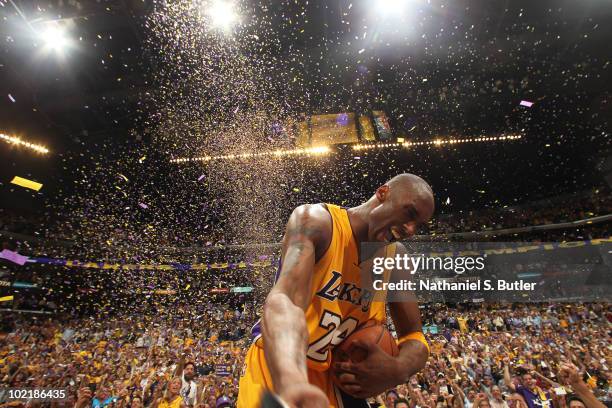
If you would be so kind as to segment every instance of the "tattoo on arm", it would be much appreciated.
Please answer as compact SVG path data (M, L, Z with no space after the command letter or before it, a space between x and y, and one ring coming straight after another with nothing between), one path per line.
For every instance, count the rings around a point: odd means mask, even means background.
M302 225L298 225L287 230L285 237L286 244L287 246L282 267L281 274L288 274L308 256L313 255L316 249L315 243L311 241L313 246L309 245L299 238L306 237L312 240L312 238L319 236L321 232L321 229L317 227L311 227Z
M321 229L318 227L314 227L306 225L297 225L288 228L285 235L286 239L291 240L291 239L302 235L309 238L313 238L321 234Z

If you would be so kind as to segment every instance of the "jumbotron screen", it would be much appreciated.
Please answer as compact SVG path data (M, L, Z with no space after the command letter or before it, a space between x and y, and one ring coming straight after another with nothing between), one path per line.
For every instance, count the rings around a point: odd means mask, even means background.
M381 111L374 111L370 114L344 113L322 114L313 115L308 117L299 123L297 131L298 135L296 145L301 148L306 147L328 146L338 144L348 144L374 140L386 141L392 139L392 133L387 116Z

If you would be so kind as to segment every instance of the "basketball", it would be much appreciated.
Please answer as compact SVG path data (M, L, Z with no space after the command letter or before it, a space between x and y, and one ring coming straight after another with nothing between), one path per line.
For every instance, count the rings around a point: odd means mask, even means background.
M378 344L385 352L393 356L398 356L399 350L396 341L384 325L381 325L374 321L368 321L354 332L339 345L334 349L333 356L333 363L338 362L344 362L348 361L357 362L363 361L367 356L367 351L360 347L355 346L353 343L358 340L368 343Z

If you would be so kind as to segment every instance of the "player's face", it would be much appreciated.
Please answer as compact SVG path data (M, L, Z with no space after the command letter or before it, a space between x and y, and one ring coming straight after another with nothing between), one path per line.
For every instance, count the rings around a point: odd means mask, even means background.
M409 190L401 191L402 190L390 191L387 186L382 186L377 191L377 197L381 203L370 213L369 232L369 241L391 242L405 239L415 235L419 226L429 220L433 213L433 203L432 198L413 193Z

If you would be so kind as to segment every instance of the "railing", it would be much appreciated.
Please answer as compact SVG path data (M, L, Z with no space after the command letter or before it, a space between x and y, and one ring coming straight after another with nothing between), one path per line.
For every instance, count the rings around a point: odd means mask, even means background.
M483 231L462 232L431 235L416 235L410 239L419 241L440 240L446 238L475 238L491 236L507 235L519 233L561 229L574 228L586 225L601 223L612 220L612 214L605 215L594 217L568 222L511 228L507 228ZM181 252L185 251L208 252L212 250L237 249L279 249L282 243L277 243L246 244L240 245L229 245L214 247L199 247L199 246L185 247L178 250Z
M496 229L483 231L460 232L443 234L427 235L416 235L410 239L420 241L440 240L456 238L478 238L503 235L561 229L574 228L586 225L596 224L606 222L612 220L612 214L605 215L568 222L521 227ZM273 243L266 243L214 246L210 247L195 246L185 247L176 247L162 246L158 247L158 252L173 252L187 255L205 253L217 250L248 249L266 249L275 250L281 247L280 241ZM58 240L53 241L18 233L6 231L0 231L0 235L31 242L46 242L59 245L65 247L73 246L73 242Z

